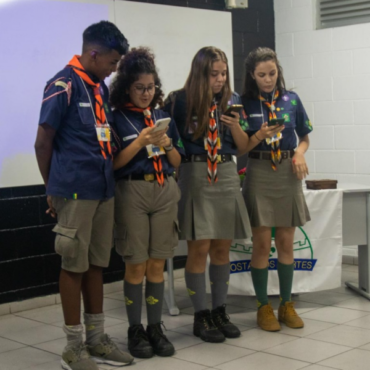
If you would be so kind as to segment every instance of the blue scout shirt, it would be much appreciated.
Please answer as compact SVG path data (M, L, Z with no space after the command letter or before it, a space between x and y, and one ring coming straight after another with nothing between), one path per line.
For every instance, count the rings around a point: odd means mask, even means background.
M207 152L204 147L204 138L193 139L193 135L186 126L187 109L186 94L184 90L180 90L170 93L166 101L164 110L171 114L175 120L176 124L184 145L186 155L191 155L206 154ZM218 107L215 115L219 130L219 135L221 139L221 149L218 150L218 154L226 154L237 155L237 148L234 142L230 129L227 127L222 125L220 118L222 113ZM242 104L240 96L236 93L233 93L228 103L228 106L235 104ZM245 132L248 128L248 124L244 112L240 112L240 125Z
M277 118L285 118L285 128L282 132L283 137L280 143L281 150L294 150L297 146L297 141L296 132L299 137L303 137L311 132L313 128L299 97L295 92L289 91L284 91L278 98L275 105L276 109L275 111ZM263 122L267 122L269 115L269 109L262 101L262 113L261 110L261 104L260 100L247 98L243 95L242 101L249 125L248 135L250 137L256 133L260 128ZM252 150L271 151L271 145L266 144L265 139L260 143ZM271 94L263 94L263 97L271 103Z
M129 110L113 110L114 122L112 126L117 136L114 134L117 147L122 150L131 144L138 136L138 130L140 133L143 129L148 127L145 123L143 113ZM148 158L148 153L145 147L144 147L125 166L115 171L115 176L116 180L122 179L122 178L131 174L154 174L153 159ZM169 127L166 133L168 137L172 138L172 142L174 146L181 155L185 155L182 142L178 133L174 120L171 120ZM161 155L163 174L172 174L174 169L170 164L166 155ZM154 124L157 119L169 117L169 115L163 111L158 109L152 110L152 117ZM127 117L130 122L128 122L124 115ZM135 127L135 128L129 123L131 122Z
M53 152L47 189L47 194L72 199L99 200L114 197L114 187L113 162L106 149L107 157L106 161L102 155L100 145L97 138L94 115L95 100L92 87L82 81L80 77L71 68L66 67L47 82L41 109L39 124L46 123L56 130L53 146ZM108 122L112 122L112 114L107 103L109 93L105 84L101 80L100 89ZM89 75L94 82L99 82L95 76Z

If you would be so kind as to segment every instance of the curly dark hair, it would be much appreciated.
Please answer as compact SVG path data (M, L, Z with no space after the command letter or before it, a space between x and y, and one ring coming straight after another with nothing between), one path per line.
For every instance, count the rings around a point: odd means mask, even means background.
M153 75L156 88L153 98L150 104L151 109L157 106L162 107L164 106L163 100L164 94L161 88L162 86L161 82L159 78L155 64L155 57L149 48L143 47L131 49L119 63L116 76L110 87L110 102L113 107L117 109L123 109L125 105L130 102L130 98L127 92L133 83L139 79L141 74L151 74Z

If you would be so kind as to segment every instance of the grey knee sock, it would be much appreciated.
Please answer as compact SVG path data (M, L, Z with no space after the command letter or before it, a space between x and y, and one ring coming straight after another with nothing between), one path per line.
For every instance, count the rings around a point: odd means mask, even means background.
M212 305L213 309L214 309L226 303L227 294L229 285L230 269L230 263L223 265L216 265L210 264L209 269L209 274L211 286L212 300Z
M142 283L138 284L132 284L124 280L124 294L126 306L126 310L130 326L142 324L141 323L142 298L142 289L143 285Z
M63 331L66 333L67 337L67 344L66 349L67 349L79 346L83 341L83 328L82 324L78 324L80 325L71 326L63 325Z
M104 315L103 313L99 314L88 314L84 313L84 322L86 330L86 344L91 345L89 346L94 346L100 343L102 335L104 334Z
M147 315L148 321L148 325L156 324L161 322L164 291L164 281L160 283L153 283L147 280L146 283L145 297L146 301Z
M205 276L205 273L191 273L185 270L185 278L187 289L193 305L195 312L207 309L206 302Z

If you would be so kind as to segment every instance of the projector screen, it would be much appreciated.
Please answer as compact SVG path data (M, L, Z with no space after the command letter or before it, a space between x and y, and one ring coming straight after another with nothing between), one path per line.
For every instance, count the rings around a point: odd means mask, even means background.
M231 13L125 1L103 0L0 0L0 17L1 31L0 40L2 80L1 96L0 135L0 187L9 187L42 184L42 179L39 173L33 147L36 135L43 90L47 81L66 65L73 55L81 53L83 30L91 24L103 20L110 20L116 24L129 41L131 47L140 46L149 46L156 55L157 63L165 94L182 87L188 74L193 56L203 46L217 46L228 55L231 79L233 75Z

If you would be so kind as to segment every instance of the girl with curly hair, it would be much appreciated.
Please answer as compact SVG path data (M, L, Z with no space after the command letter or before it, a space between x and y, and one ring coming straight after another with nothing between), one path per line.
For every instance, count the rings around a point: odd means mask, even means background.
M171 356L174 352L174 347L163 333L161 326L162 305L164 296L164 283L163 272L166 259L173 257L173 252L178 243L177 204L180 198L180 191L172 175L174 171L180 164L183 151L181 141L174 120L170 121L168 130L156 130L155 124L157 120L168 117L168 114L155 107L163 105L163 94L153 55L148 48L139 48L131 50L119 64L117 75L111 86L111 104L115 108L114 113L117 151L114 160L114 165L116 181L115 208L116 236L115 234L116 251L122 256L126 266L124 281L124 293L128 318L130 326L128 330L128 348L133 357L148 358L156 354L160 356ZM146 277L145 295L148 325L145 331L141 320L143 279Z

